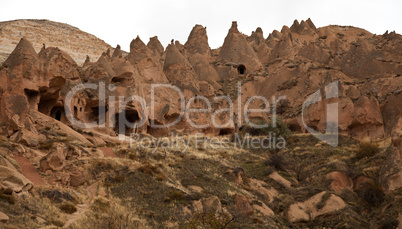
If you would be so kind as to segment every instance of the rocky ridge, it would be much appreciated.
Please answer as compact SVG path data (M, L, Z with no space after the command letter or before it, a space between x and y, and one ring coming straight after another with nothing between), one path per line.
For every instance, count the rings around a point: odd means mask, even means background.
M31 42L36 52L39 52L44 44L48 46L58 47L67 53L80 65L85 61L87 54L92 60L96 60L106 49L111 48L107 43L91 34L84 32L75 27L62 23L55 22L47 20L41 20L26 19L22 20L19 20L0 22L0 64L4 62L14 49L21 38L25 37Z
M37 52L28 38L22 38L0 68L0 131L0 207L0 222L15 227L54 227L83 228L87 225L117 228L182 227L186 228L211 227L259 228L318 227L342 228L395 227L401 224L402 166L401 161L402 117L400 108L402 77L402 36L393 32L376 36L362 29L342 26L317 27L308 19L272 32L266 39L260 27L250 36L238 32L236 21L232 25L222 47L216 51L209 48L206 28L196 24L184 45L174 40L165 50L155 36L146 44L138 37L131 42L129 54L124 55L118 45L114 50L107 48L97 59L86 59L81 67L64 49L45 45ZM277 129L255 130L246 125L236 125L237 117L244 122L245 118L237 109L238 104L244 106L248 98L257 95L286 99L273 103L281 120ZM168 124L180 115L181 101L188 102L199 95L212 102L210 113L196 113L185 117L172 127L160 129L151 124ZM286 147L264 149L238 146L233 136L249 134L257 138L267 138L269 131L286 140ZM333 131L327 123L331 119L329 105L335 103L339 116L339 145L333 147L321 142L307 131L307 127L319 132ZM228 102L213 100L218 95L228 96L235 104L235 113L221 112L214 121L225 126L207 126L198 129L188 123L211 124L212 113L228 106ZM72 88L83 83L103 83L107 89L105 102L95 89L80 90L69 100L67 95ZM201 131L203 143L215 138L226 139L223 148L201 147L193 137ZM144 104L151 104L151 86L158 83L174 85L182 90L182 99L170 87L157 90L153 108ZM255 121L270 121L272 113L254 113L250 118ZM125 103L110 98L127 97L138 94L144 101L135 100ZM173 141L186 150L163 148L163 141ZM302 110L304 103L311 95L320 96L320 100ZM207 108L200 98L191 103L188 108ZM85 124L75 126L70 121L72 117ZM262 108L264 104L256 101L250 108ZM130 137L133 133L138 134L134 145ZM337 82L337 93L333 94L333 82ZM93 121L105 126L88 126ZM102 116L100 107L105 109L106 120ZM64 110L66 104L71 105L71 110ZM137 125L128 126L124 119ZM243 93L237 93L238 82ZM178 136L167 139L173 133ZM141 141L149 144L144 148Z

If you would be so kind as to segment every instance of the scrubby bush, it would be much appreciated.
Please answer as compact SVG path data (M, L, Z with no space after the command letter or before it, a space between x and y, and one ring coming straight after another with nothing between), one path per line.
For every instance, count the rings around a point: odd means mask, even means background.
M359 145L359 147L356 153L356 159L360 160L361 159L366 157L370 157L375 155L375 154L379 152L379 148L378 144L367 142L361 142Z
M379 228L382 229L396 229L398 228L398 224L399 224L398 220L394 219L395 220L388 220L382 221Z
M66 213L68 214L72 214L77 211L77 209L73 204L68 203L60 205L59 209L60 207L60 211L61 210Z
M266 165L274 167L277 170L284 170L286 165L285 159L281 155L277 154L273 154L275 155L270 156L270 158L264 162Z
M154 165L150 164L149 162L145 162L143 165L138 168L138 170L150 176L157 176L155 177L159 180L165 180L167 178L166 175L161 172L159 168Z
M4 200L11 204L15 204L15 198L12 194L12 192L8 192L7 190L1 190L0 193L0 199L3 200Z
M185 193L179 190L171 190L168 195L168 197L172 200L181 200L185 197Z
M371 207L377 207L381 204L382 204L385 199L385 195L380 185L376 182L365 182L362 187L359 194L362 199Z
M268 123L264 120L259 120L252 123L255 125L262 125L260 126L267 124L267 126L262 128L257 128L247 124L240 128L240 132L243 134L247 133L253 136L257 136L270 135L268 134L279 136L286 138L290 135L291 132L285 123L283 123L282 119L278 117L277 116L276 122L276 126L274 127L271 122Z
M67 201L71 201L75 202L76 201L74 197L70 194L66 192L63 192L63 193L58 190L46 190L41 193L43 197L46 197L51 200L55 202L60 203L64 200L63 199Z

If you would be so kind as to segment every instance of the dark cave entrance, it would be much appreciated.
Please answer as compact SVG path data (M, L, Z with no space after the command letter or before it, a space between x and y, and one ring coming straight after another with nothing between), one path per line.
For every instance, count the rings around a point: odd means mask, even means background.
M223 128L225 129L220 129L219 134L221 136L227 135L233 133L233 130L229 128Z
M39 96L39 92L34 90L26 89L24 89L24 93L26 96L27 97L30 108L31 109L32 109L36 110L37 108L38 100Z
M245 66L241 64L241 65L238 66L237 69L239 75L244 75L246 72L246 67Z
M89 115L88 120L92 122L96 122L101 125L105 124L106 120L106 115L108 111L108 107L106 106L98 106L94 107L89 107L90 114Z
M46 115L49 115L51 111L51 110L56 103L57 101L57 99L53 99L45 96L41 96L39 102L38 107L38 111Z
M130 133L135 132L137 132L137 124L140 120L139 113L135 110L123 110L122 112L115 115L115 131L119 134L123 134L130 137Z
M54 106L50 112L50 116L55 119L64 123L66 123L67 119L66 119L64 111L64 107L60 106L55 106L55 108Z
M60 110L56 112L55 115L55 119L59 121L61 121L61 111Z

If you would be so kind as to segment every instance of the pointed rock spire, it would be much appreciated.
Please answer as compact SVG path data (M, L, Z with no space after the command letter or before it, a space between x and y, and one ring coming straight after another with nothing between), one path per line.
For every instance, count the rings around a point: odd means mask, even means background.
M288 26L284 25L281 30L281 32L280 30L281 34L286 34L291 32L290 28Z
M164 75L163 70L158 58L154 55L152 51L145 45L141 39L137 35L137 38L132 41L130 45L130 52L127 57L127 60L135 67L139 69L139 73L144 81L150 83L156 83L167 82L166 76Z
M115 75L115 73L111 66L109 61L106 58L105 53L100 56L96 63L98 67L98 68L103 69L103 71L107 73L108 77L111 77Z
M257 31L253 31L251 35L248 39L249 41L253 43L253 46L257 46L261 44L262 43L264 43L264 38L262 29L259 27L255 30Z
M309 27L310 28L314 30L316 30L316 27L310 18L307 19L309 20L305 21L308 23Z
M166 49L166 58L163 70L167 77L169 81L180 87L181 89L186 90L190 90L192 93L197 94L199 93L199 89L197 88L197 84L196 82L197 76L193 68L186 58L181 54L175 45L170 44Z
M295 19L291 27L290 28L290 29L292 32L296 32L298 29L300 24L299 23L297 19Z
M201 25L195 25L190 33L190 34L186 43L185 44L185 48L187 49L187 53L191 55L198 53L204 55L211 55L211 51L208 43L208 39L207 35L206 28Z
M34 60L38 60L38 55L33 47L33 45L24 37L22 37L16 47L6 60L4 63L5 65L10 66L18 64L22 61L27 59Z
M164 48L160 41L159 41L157 36L153 36L155 37L151 37L147 45L148 48L153 51L153 53L159 57L163 56L164 50Z
M296 19L290 29L291 31L291 32L303 35L312 35L316 29L315 25L312 22L310 18L309 19L305 21L303 20L299 23Z
M260 71L263 67L256 53L246 39L245 36L237 31L237 23L233 22L228 34L225 39L223 46L220 50L218 58L225 63L230 62L245 65L249 72Z
M150 57L152 56L152 52L139 37L138 35L135 40L134 38L130 44L130 51L129 56L130 62L135 63L133 62L138 62L145 58Z
M119 58L122 58L123 54L121 50L121 49L120 45L117 45L114 51L112 56L112 60Z
M233 21L232 24L231 28L229 29L229 33L239 33L237 22L238 21Z
M275 38L280 39L282 35L278 30L274 30L272 33L273 38Z
M130 44L130 52L141 50L146 50L147 48L147 47L140 38L138 35L135 40L134 38Z
M186 58L181 54L179 50L175 44L170 44L166 49L166 57L164 65L164 68L178 63L185 63L189 66L191 67Z

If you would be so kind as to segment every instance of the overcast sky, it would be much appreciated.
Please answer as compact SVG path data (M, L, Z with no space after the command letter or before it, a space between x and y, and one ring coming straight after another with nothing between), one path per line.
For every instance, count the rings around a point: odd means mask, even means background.
M146 44L150 37L157 35L165 48L172 38L184 44L192 28L196 23L207 27L210 47L216 48L222 45L232 21L237 21L241 32L250 35L258 26L263 29L265 38L275 29L280 30L283 25L291 26L294 19L305 20L310 17L317 27L333 24L342 25L350 25L363 28L373 33L382 34L387 30L402 34L402 0L389 0L375 1L371 0L359 1L347 0L327 1L303 0L284 1L278 0L274 1L252 0L243 1L211 0L200 0L196 1L184 0L178 0L104 1L71 0L67 1L43 0L0 0L0 21L20 19L46 19L69 24L97 36L113 46L120 44L124 50L128 51L130 41L138 35Z

